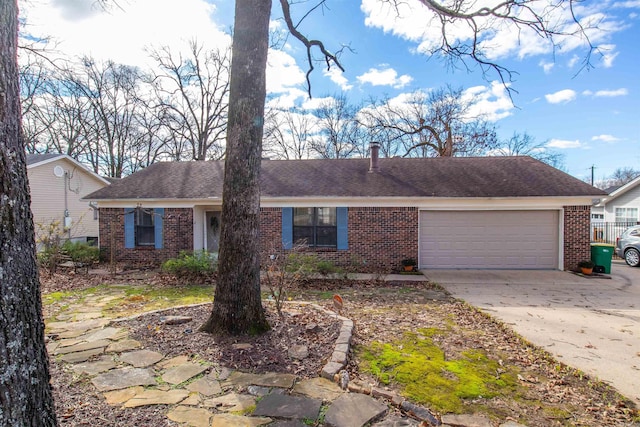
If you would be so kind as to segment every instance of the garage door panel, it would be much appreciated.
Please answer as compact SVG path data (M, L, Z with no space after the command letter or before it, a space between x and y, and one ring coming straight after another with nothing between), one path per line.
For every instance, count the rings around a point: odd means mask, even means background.
M420 211L420 268L457 268L552 269L557 268L559 244L558 231L559 211Z

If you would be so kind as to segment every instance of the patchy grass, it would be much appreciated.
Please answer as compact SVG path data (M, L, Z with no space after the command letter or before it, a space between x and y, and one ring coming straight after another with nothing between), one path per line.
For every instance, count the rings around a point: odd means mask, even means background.
M105 306L105 310L112 316L117 317L122 317L137 313L162 309L178 306L205 303L213 301L213 287L210 285L192 285L165 287L155 287L148 285L144 286L137 286L121 287L120 290L123 291L123 297L111 301Z
M469 350L462 353L460 358L447 360L444 352L433 342L432 337L445 332L434 327L405 333L402 339L391 343L374 342L368 347L359 349L358 356L362 362L360 368L375 376L384 384L396 383L407 398L445 413L461 413L463 409L463 401L482 397L489 398L504 394L515 393L518 386L517 373L503 369L498 362L489 358L483 351Z

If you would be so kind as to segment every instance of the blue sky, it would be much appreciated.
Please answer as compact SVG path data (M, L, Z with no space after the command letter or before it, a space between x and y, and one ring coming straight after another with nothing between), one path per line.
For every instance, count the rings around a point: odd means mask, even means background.
M555 53L539 39L526 37L522 45L514 44L513 32L496 30L492 40L494 48L490 52L497 62L515 71L513 105L494 73L484 79L481 73L447 69L441 60L420 53L421 46L429 45L430 34L426 26L427 18L419 8L404 11L401 20L386 13L378 0L327 0L325 8L316 10L300 28L311 38L321 39L330 51L348 44L353 51L347 51L340 57L346 72L328 74L318 67L312 77L313 101L306 99L304 51L298 41L289 37L281 52L272 51L269 58L268 91L279 103L311 106L320 99L342 92L354 103L373 97L397 97L407 93L450 85L468 90L479 100L478 108L494 120L501 138L506 138L515 132L526 132L563 154L565 171L581 179L589 177L594 164L596 181L621 167L640 169L640 84L638 68L640 64L640 0L616 1L586 0L578 10L582 19L599 19L601 29L590 33L592 40L603 48L591 57L593 68L578 73L585 51L584 46L570 39ZM40 36L49 36L57 43L56 54L69 57L90 53L95 57L135 65L148 65L144 47L167 45L179 47L194 37L210 46L222 46L229 42L228 32L233 23L234 2L230 0L118 0L121 7L106 13L96 8L93 0L26 0L20 3L22 17L26 18L28 32ZM274 1L272 29L283 27L278 1ZM307 10L314 2L301 2L294 5L294 14Z

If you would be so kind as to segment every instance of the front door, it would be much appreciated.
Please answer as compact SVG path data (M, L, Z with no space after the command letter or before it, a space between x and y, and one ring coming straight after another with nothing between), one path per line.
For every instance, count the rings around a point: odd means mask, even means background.
M221 211L207 211L205 214L205 233L206 249L209 253L218 252L219 250L220 233L221 219Z

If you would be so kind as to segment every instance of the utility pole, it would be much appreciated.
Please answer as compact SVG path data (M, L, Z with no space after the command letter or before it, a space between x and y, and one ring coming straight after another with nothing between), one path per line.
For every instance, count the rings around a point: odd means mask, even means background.
M594 183L594 172L596 167L594 166L596 165L593 165L590 167L591 171L591 184L593 187Z

